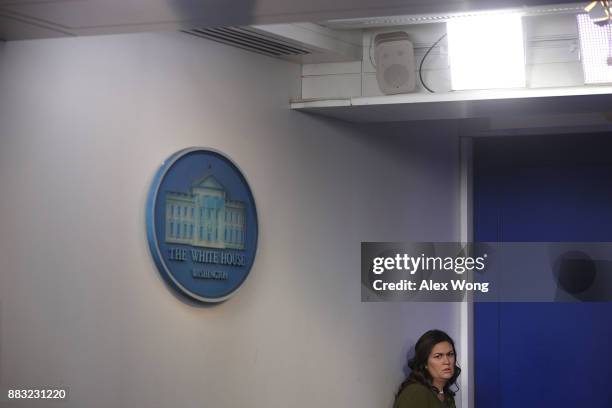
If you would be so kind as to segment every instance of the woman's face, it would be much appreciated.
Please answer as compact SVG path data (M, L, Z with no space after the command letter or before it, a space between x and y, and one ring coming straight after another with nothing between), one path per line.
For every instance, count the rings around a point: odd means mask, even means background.
M454 374L455 360L455 354L452 345L448 342L444 341L436 344L432 349L428 359L427 369L434 381L446 383Z

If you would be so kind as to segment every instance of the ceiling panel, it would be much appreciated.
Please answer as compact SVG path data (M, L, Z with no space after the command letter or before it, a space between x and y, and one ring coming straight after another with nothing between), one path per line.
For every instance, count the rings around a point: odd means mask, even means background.
M560 3L575 3L571 1L528 0L365 0L206 0L0 0L0 15L4 16L0 28L12 31L11 39L30 38L42 35L57 36L56 31L80 35L193 28L208 26L246 25L268 23L313 22L342 18L357 18L389 15L459 11L529 5ZM13 29L8 26L21 25L7 20L13 20L32 25L32 31Z
M62 37L69 36L70 34L62 31L40 25L39 24L25 21L11 17L4 16L0 14L0 39L5 41L50 38Z

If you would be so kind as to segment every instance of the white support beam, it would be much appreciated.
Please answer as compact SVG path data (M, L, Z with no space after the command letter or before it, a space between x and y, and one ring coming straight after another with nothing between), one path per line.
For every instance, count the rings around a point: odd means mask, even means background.
M460 338L459 363L462 370L461 379L461 408L470 408L474 407L474 375L473 312L473 302L462 302L460 308ZM460 137L460 239L463 244L467 244L473 242L473 219L472 192L473 181L472 152L473 148L472 143L472 138L468 137Z

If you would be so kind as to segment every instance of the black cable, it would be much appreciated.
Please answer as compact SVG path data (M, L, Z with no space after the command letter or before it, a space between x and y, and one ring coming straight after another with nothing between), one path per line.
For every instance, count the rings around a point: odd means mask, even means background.
M446 33L440 37L427 51L424 55L420 63L419 70L419 77L420 81L424 88L430 92L431 93L436 93L426 85L423 79L422 74L422 70L423 64L426 58L433 49L441 40L445 38L447 34Z

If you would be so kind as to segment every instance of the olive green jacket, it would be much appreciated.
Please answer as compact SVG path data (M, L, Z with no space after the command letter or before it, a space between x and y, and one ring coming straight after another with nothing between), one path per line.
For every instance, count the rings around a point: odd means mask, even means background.
M396 399L394 404L394 408L455 408L455 403L453 397L447 396L445 401L440 401L434 391L429 389L422 384L414 383L404 388Z

